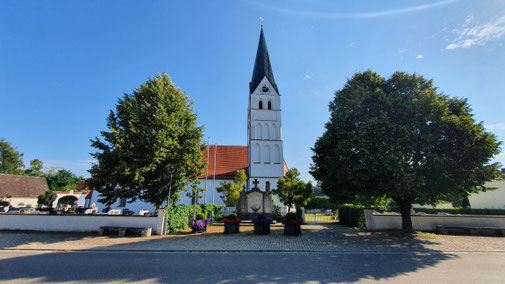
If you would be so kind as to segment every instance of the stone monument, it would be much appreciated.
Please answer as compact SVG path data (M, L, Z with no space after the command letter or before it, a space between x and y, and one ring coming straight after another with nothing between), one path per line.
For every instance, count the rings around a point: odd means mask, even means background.
M265 191L261 191L258 187L258 181L256 178L253 182L254 186L250 191L242 191L240 195L239 203L237 207L237 214L240 219L250 219L255 218L260 215L264 215L268 218L272 218L275 217L275 212L272 198L273 194L268 186Z

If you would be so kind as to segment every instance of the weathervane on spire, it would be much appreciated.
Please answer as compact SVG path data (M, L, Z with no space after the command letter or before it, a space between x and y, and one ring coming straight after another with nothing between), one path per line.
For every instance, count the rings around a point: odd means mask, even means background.
M261 28L263 28L263 18L261 17L260 16Z

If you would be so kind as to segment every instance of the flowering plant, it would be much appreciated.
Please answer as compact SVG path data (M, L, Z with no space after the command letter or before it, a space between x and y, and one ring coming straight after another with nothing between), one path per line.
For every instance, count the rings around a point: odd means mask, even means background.
M222 222L227 223L240 223L241 221L241 219L231 219L226 218L222 219Z
M301 219L290 220L286 220L286 218L282 218L281 221L284 224L302 224L303 222L303 220Z
M237 218L237 215L233 213L231 214L221 220L225 223L240 223L241 221L241 219Z
M295 213L288 213L285 217L281 219L281 222L284 224L302 224L303 222L303 220L299 218L298 217Z
M263 215L259 215L256 219L252 219L253 223L258 224L264 225L271 224L273 223L273 219L269 218L267 218Z
M207 218L203 220L194 220L194 218L190 218L188 225L194 231L203 231L206 227L207 225L211 223L210 218Z

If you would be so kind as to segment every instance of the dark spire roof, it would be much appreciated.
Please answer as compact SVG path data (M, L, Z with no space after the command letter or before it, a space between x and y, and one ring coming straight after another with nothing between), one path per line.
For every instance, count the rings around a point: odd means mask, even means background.
M252 79L250 83L250 93L254 92L254 91L260 83L265 75L278 94L279 94L274 78L269 58L266 42L264 37L263 28L261 30L256 58L253 72Z

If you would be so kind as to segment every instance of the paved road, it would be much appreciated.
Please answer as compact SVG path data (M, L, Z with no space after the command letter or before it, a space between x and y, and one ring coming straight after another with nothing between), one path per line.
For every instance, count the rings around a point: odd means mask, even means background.
M371 282L378 281L398 283L412 282L421 283L505 283L505 253L463 253L379 252L355 252L303 253L287 252L267 253L263 252L235 253L196 253L84 251L79 252L21 251L0 251L0 283L7 283L87 282L96 282L197 283L322 283L345 282Z

